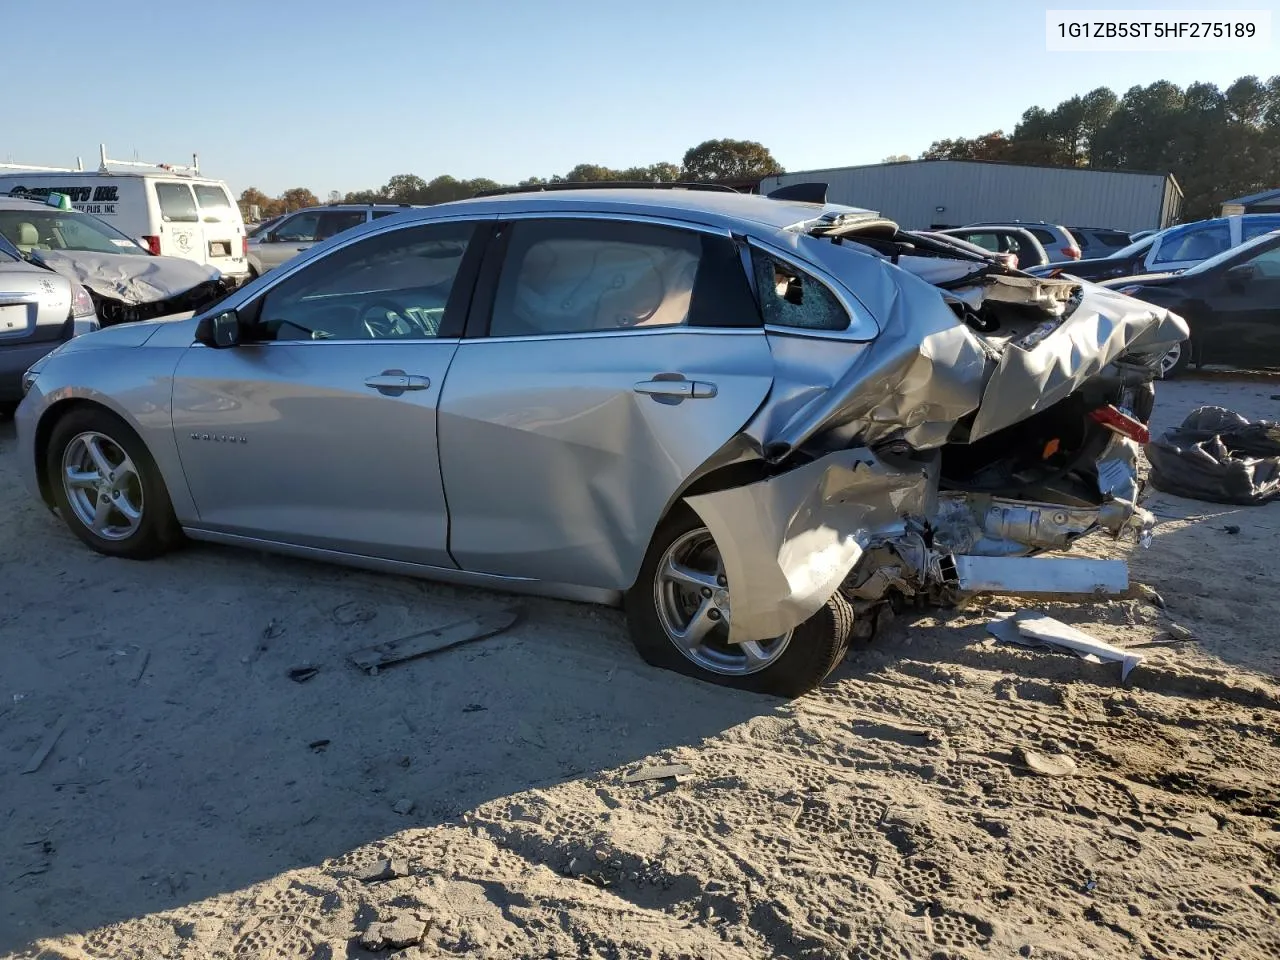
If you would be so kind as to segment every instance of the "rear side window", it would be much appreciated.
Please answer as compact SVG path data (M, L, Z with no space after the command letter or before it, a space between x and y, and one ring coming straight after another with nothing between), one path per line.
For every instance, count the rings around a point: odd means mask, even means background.
M1119 249L1129 245L1129 239L1127 235L1122 233L1101 233L1093 235L1102 246L1114 249Z
M1246 241L1270 232L1280 229L1280 217L1265 217L1257 219L1245 218L1242 223L1242 241Z
M1061 241L1051 231L1041 228L1031 228L1027 228L1038 241L1047 248L1059 246Z
M229 196L221 186L213 184L195 184L193 188L202 218L206 222L227 222L234 219L233 206Z
M195 200L189 186L183 183L156 183L155 188L160 207L162 218L165 222L200 222Z
M835 296L823 283L805 272L780 259L759 250L752 249L752 263L764 321L768 325L829 331L846 330L850 322L849 316Z
M681 325L688 323L703 246L697 233L666 227L630 222L550 220L518 222L510 227L512 233L496 291L489 336L510 336L602 332Z
M1171 263L1187 261L1202 261L1231 248L1230 233L1228 225L1225 221L1194 228L1164 239L1152 263Z
M364 211L358 210L354 211L335 211L323 213L320 217L316 239L323 240L349 229L363 224L367 221Z
M383 210L376 210L372 212L372 219L377 220L394 214L399 211Z

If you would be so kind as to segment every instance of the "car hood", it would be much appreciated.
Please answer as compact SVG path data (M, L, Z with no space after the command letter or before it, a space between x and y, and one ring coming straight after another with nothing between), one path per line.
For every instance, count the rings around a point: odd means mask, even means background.
M167 300L221 276L217 269L177 257L128 255L77 251L34 250L31 256L61 274L80 283L96 295L130 304L141 304Z

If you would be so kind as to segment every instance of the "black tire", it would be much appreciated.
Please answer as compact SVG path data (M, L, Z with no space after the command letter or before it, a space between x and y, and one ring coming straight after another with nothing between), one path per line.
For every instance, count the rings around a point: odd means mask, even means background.
M681 506L659 525L644 559L636 582L626 595L625 610L631 639L642 658L649 664L719 685L788 698L800 696L818 686L839 664L847 653L853 628L854 612L848 601L838 592L815 615L795 629L786 647L776 660L758 672L746 674L723 674L696 663L677 647L662 624L656 605L655 586L659 564L669 547L687 534L706 529L705 525L690 508Z
M79 408L70 412L54 425L45 454L46 473L56 506L64 521L75 535L91 548L105 555L137 560L151 559L172 549L181 539L181 534L161 475L145 445L133 430L120 418L102 408ZM126 535L112 538L102 536L83 521L74 508L64 482L63 462L68 446L87 433L99 434L126 454L133 465L136 482L131 482L133 487L140 490L140 518L136 528Z

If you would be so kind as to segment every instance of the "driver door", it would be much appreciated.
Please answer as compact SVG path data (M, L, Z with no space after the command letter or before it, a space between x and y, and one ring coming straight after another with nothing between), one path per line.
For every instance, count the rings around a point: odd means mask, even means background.
M477 223L457 221L400 227L361 238L293 272L239 310L244 342L233 348L217 349L197 344L187 349L175 372L173 411L175 438L202 529L365 556L452 567L447 550L448 519L437 453L437 407L441 387L458 345L473 284Z

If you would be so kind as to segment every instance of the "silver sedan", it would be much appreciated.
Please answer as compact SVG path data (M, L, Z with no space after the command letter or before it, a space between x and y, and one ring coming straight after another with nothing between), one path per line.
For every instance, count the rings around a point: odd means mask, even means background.
M568 190L511 194L415 210L341 234L190 319L125 324L69 343L29 371L18 419L21 464L28 484L88 546L111 556L147 559L176 546L184 536L462 583L624 605L633 642L649 662L728 685L793 696L823 680L881 607L904 595L943 599L962 591L977 562L1063 548L1092 530L1143 532L1152 520L1137 504L1136 445L1150 411L1153 364L1187 329L1175 315L1075 281L1033 279L853 208L701 190Z

